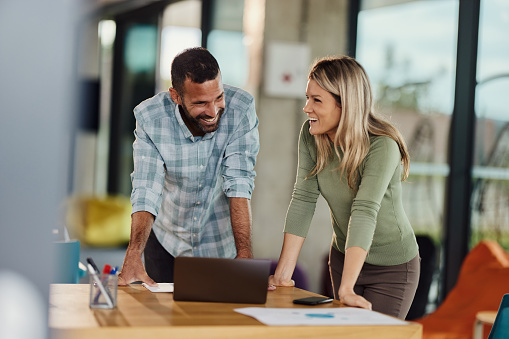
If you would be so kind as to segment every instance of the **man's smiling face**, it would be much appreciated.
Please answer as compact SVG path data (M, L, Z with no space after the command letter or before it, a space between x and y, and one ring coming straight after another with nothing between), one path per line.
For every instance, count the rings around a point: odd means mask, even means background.
M194 83L188 77L184 83L184 89L181 96L175 89L171 88L170 91L173 101L179 105L181 115L187 127L194 136L202 136L207 133L217 130L221 116L224 113L225 105L224 91L220 72L216 78L217 79L205 81L204 83Z

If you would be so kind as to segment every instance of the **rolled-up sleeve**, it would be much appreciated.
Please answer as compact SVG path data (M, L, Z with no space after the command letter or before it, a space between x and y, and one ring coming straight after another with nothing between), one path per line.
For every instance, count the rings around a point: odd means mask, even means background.
M360 247L368 251L372 243L377 221L378 212L379 212L382 200L388 189L391 180L395 173L396 168L401 165L401 156L396 142L388 137L379 137L371 145L370 150L364 162L361 166L361 175L359 188L352 204L350 221L348 227L348 234L346 244L346 248L353 247Z
M133 146L134 170L131 176L132 185L133 189L131 195L132 212L145 211L152 213L155 216L157 216L161 203L161 199L164 182L164 178L165 172L163 159L149 136L146 132L143 125L143 121L137 119L135 133L135 140Z
M258 120L255 110L254 99L252 99L247 108L247 112L234 111L233 114L243 115L225 150L225 156L222 163L223 167L223 190L227 197L237 197L250 199L254 188L254 179L256 175L254 168L259 148Z

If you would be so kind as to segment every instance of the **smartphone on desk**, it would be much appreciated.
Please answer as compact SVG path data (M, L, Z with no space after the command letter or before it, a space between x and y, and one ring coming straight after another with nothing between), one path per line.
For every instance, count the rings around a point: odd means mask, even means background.
M295 304L311 305L315 305L331 302L334 300L332 298L322 297L305 297L307 298L302 298L293 300L294 305Z

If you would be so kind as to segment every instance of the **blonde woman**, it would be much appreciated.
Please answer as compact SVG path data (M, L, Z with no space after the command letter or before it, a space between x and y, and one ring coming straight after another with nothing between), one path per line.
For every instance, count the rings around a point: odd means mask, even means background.
M420 260L415 236L402 205L401 182L408 177L409 157L403 138L394 126L374 114L372 90L365 70L354 58L344 56L322 58L313 65L308 78L304 111L308 117L301 130L299 141L299 156L296 183L286 218L284 240L280 258L274 275L269 278L269 290L279 286L293 286L292 276L300 251L308 232L318 196L322 195L328 203L332 220L333 234L329 263L335 298L347 305L370 309L404 319L412 303L418 282L420 270Z

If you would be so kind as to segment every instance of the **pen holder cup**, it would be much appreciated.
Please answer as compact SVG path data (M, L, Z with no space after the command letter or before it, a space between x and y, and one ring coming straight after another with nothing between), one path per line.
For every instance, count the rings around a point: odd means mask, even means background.
M89 304L90 308L111 309L116 307L117 303L117 299L118 279L117 275L113 274L101 274L96 277L90 274L90 300ZM103 288L98 284L101 283ZM97 280L98 277L99 282Z

